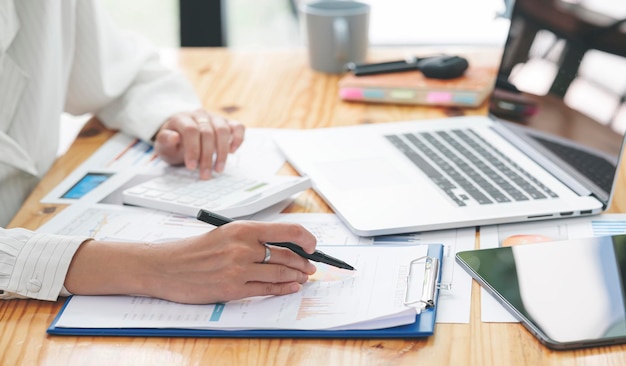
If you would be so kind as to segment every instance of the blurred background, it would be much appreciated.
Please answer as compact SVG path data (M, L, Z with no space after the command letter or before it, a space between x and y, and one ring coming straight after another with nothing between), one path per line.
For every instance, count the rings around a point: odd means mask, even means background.
M141 34L162 49L184 46L222 46L231 48L262 49L304 47L305 43L298 8L307 0L101 0L115 22L121 27ZM514 0L360 0L371 5L369 44L373 46L394 46L449 45L502 47L509 29L511 8ZM586 113L617 130L626 132L626 62L624 58L591 49L583 55L577 77L567 92L566 99L581 112ZM526 72L537 72L541 77L525 87L533 91L542 91L552 82L544 76L556 73L567 48L566 40L546 32L537 32L528 60L524 64ZM590 21L605 24L626 19L626 0L544 0L557 2L564 6L578 6L595 15ZM63 134L60 154L72 140L83 118L78 123L66 123L72 131ZM587 70L605 70L604 75L591 77ZM626 23L617 29L626 34Z
M300 47L305 45L298 8L310 0L102 0L114 19L122 27L140 32L160 47L201 46L226 46L232 48L263 48ZM511 10L514 0L359 0L371 5L369 44L376 46L409 46L434 45L503 46L509 26ZM576 81L567 92L569 104L622 132L626 129L626 66L624 58L590 49L583 57ZM547 32L538 32L525 70L542 76L526 87L531 91L545 93L550 82L543 75L555 75L567 50L567 41ZM557 3L564 7L578 7L587 14L593 15L592 24L607 25L626 18L626 0L544 0ZM606 69L605 75L590 77L587 70ZM626 33L626 24L622 24L623 33ZM150 16L145 16L148 8Z
M174 48L182 46L223 46L231 48L260 49L305 47L298 8L308 0L100 0L113 19L121 28L141 34L160 48ZM510 0L361 0L371 5L370 26L370 43L377 46L459 44L488 45L502 45L508 29L507 6ZM58 155L65 152L89 116L75 116L63 115L61 121L63 130Z
M297 9L305 0L132 0L101 0L121 27L138 31L161 47L176 47L180 45L181 34L180 29L182 13L183 24L197 22L201 24L201 29L215 33L217 28L223 32L223 46L234 47L291 47L303 44L301 35ZM370 34L371 43L375 45L458 44L497 44L503 41L507 30L507 4L512 0L361 0L371 5ZM186 12L186 8L198 10ZM221 21L221 27L213 27ZM150 16L146 16L148 8Z

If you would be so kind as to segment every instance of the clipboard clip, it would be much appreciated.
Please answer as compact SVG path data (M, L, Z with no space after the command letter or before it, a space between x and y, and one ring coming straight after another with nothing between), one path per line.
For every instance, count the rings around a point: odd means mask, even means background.
M437 282L439 277L440 265L440 259L426 256L415 259L410 262L408 275L406 276L407 286L404 302L404 306L412 306L417 304L421 310L431 308L435 306L435 298L437 291L441 287ZM412 299L411 292L411 279L413 276L413 265L424 262L424 272L421 295L417 298ZM449 285L444 286L449 288Z

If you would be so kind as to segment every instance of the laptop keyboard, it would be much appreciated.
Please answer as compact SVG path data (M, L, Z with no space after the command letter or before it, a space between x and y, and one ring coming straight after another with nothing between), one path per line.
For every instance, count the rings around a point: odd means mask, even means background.
M451 131L426 132L397 135L387 135L386 138L419 168L449 197L459 206L467 206L468 202L474 201L481 205L538 199L554 198L559 196L525 170L520 167L473 131L456 129Z
M602 158L580 149L536 136L532 137L562 159L571 165L576 167L579 172L595 183L606 192L610 192L615 174L616 167L608 161Z

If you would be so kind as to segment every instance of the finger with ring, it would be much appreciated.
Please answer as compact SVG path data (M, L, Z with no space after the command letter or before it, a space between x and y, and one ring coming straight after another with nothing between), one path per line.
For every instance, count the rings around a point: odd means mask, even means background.
M263 263L268 263L271 257L271 253L270 249L268 245L265 245L265 256L262 262Z
M209 118L207 117L194 117L194 119L198 125L209 123Z

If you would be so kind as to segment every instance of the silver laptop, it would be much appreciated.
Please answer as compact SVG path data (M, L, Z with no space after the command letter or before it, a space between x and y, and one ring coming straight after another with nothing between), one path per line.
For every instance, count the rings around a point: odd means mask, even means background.
M595 117L617 114L606 106L611 93L598 91L589 85L606 79L612 65L626 60L626 41L604 42L608 32L614 32L616 37L626 38L619 27L608 27L606 32L598 31L596 37L578 38L565 23L550 24L548 20L566 17L572 22L588 23L593 12L580 5L556 1L517 0L515 6L495 88L489 100L490 111L488 116L461 117L296 131L293 135L280 137L275 140L290 162L301 174L311 178L315 189L356 234L366 236L599 214L607 208L612 195L616 173L623 144L623 127L613 125L614 120ZM534 14L541 17L541 22L533 20ZM559 17L544 16L557 12Z

